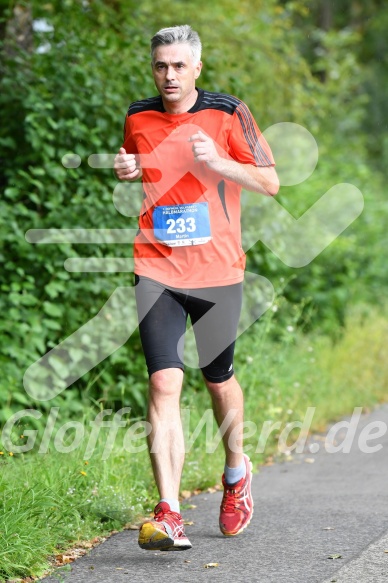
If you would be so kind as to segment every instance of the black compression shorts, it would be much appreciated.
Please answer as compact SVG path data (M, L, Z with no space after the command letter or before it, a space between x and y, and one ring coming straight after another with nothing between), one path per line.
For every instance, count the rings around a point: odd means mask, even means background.
M146 277L134 275L140 335L149 376L159 370L170 368L180 368L184 371L184 337L188 315L193 327L198 355L198 365L207 380L218 383L228 380L234 375L233 362L235 342L242 301L242 283L226 286L186 290L168 287Z

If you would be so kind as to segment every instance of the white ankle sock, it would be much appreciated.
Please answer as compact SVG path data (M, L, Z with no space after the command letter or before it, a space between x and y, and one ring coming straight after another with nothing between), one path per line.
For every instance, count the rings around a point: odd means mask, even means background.
M224 470L225 480L228 485L231 485L236 483L243 478L246 474L246 466L244 458L241 463L238 467L234 468L230 468L225 463Z

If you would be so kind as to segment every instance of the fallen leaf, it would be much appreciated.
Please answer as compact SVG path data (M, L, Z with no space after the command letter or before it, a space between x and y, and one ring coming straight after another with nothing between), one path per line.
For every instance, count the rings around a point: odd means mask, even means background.
M217 490L213 487L209 487L209 489L208 487L206 491L208 491L206 492L213 494L211 493L216 493Z
M129 524L125 525L125 528L129 530L138 530L140 529L139 525L133 524Z
M194 525L194 521L184 521L184 525L188 525L189 526Z
M197 508L197 505L192 504L188 504L190 505L187 505L187 509L193 509Z
M205 568L211 568L218 567L219 565L219 563L207 563L209 564L205 564L204 567Z
M342 558L342 555L338 554L334 554L330 555L326 558L331 559L338 559Z
M324 527L321 529L326 530L334 530L334 527L327 526L329 527Z
M191 561L189 560L184 560L184 563L191 563Z
M315 462L315 459L313 458L305 458L304 461L305 463L309 463L311 464Z
M187 490L183 490L182 492L181 490L181 497L184 499L186 499L190 497L191 496L191 492Z
M60 555L55 556L57 564L59 566L71 563L72 562L75 560L74 557L68 556L69 555L60 554Z
M388 553L388 549L383 551L385 552L383 553Z

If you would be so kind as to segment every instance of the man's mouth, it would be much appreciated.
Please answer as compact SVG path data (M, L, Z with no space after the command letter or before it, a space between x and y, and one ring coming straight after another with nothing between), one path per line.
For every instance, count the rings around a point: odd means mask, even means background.
M165 91L170 92L177 90L179 88L176 86L165 86L164 89Z

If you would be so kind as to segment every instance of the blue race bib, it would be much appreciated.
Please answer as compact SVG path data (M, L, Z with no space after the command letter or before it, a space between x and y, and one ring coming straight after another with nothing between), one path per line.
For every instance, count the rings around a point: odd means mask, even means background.
M198 245L206 243L211 240L211 233L208 203L205 202L198 203L156 207L153 212L153 221L155 237L162 243L168 246L179 246Z

